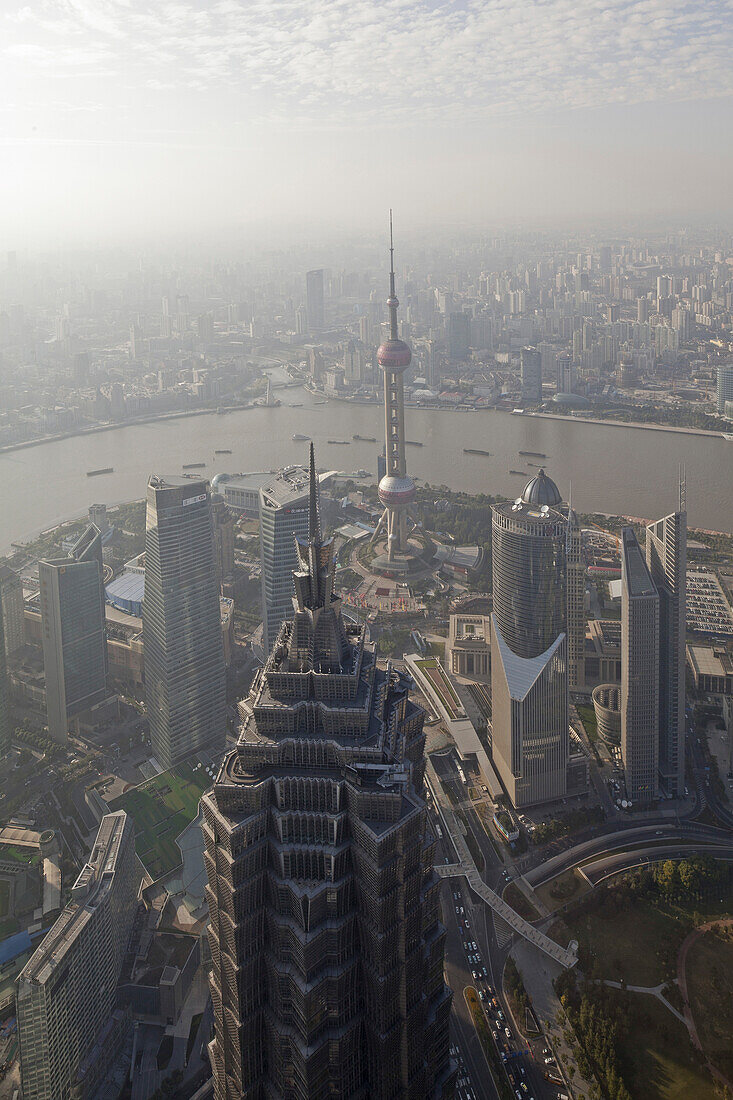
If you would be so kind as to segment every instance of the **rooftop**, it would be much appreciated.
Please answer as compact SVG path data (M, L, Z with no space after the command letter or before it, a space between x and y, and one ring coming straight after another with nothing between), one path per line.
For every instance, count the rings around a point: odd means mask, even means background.
M307 502L309 487L309 470L303 466L290 466L285 468L277 474L269 477L266 484L261 487L261 493L264 504L268 507L276 509ZM323 485L333 477L334 470L318 474L319 487Z
M628 527L623 529L622 536L622 555L624 572L630 595L634 597L641 597L655 595L657 591L646 564L645 559L632 528Z

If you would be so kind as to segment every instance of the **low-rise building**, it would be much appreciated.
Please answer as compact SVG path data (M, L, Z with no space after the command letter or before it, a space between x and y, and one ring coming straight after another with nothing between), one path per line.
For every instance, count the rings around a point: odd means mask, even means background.
M707 692L729 696L733 695L733 653L723 645L709 646L688 644L686 647L687 663L690 669L696 689L700 692Z
M448 670L455 675L489 683L491 672L490 643L490 616L465 612L456 612L450 615L448 640L446 650Z

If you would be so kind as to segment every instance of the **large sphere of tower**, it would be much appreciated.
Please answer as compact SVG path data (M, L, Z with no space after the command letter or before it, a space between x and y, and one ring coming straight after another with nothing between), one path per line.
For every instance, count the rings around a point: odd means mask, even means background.
M380 500L384 506L394 511L398 511L407 508L414 500L416 496L416 487L411 478L407 476L401 477L387 474L379 482L378 493Z
M408 345L401 339L388 339L378 347L377 357L380 367L385 371L402 373L408 368L411 362L411 351Z

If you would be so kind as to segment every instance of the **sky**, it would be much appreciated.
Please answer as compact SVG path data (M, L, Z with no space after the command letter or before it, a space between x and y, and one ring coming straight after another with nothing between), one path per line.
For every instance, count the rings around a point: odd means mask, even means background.
M498 226L509 219L533 226L559 221L656 217L698 221L730 218L733 190L733 0L236 0L0 0L0 246L16 247L244 231L309 237L321 230L380 228L389 205L411 229L456 225Z

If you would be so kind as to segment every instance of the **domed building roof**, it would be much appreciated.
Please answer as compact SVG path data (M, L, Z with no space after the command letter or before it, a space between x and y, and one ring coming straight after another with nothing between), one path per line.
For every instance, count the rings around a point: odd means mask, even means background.
M554 507L562 503L562 497L554 481L546 475L544 469L540 469L538 474L527 482L522 493L522 502L540 507L544 505Z
M232 475L227 473L222 472L222 473L217 474L212 478L210 483L212 491L216 492L222 484L232 479Z

